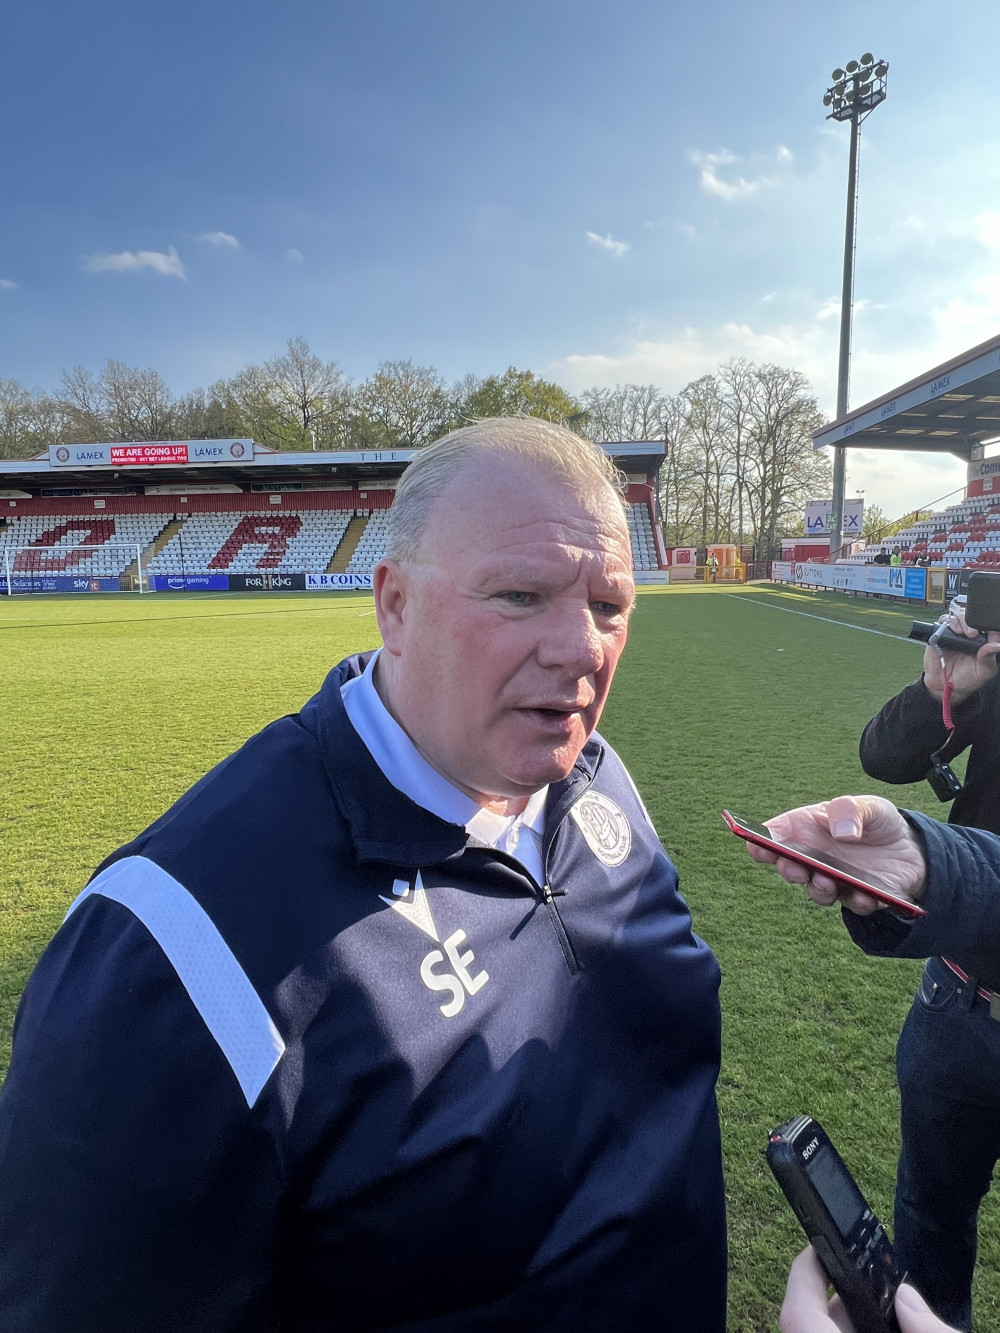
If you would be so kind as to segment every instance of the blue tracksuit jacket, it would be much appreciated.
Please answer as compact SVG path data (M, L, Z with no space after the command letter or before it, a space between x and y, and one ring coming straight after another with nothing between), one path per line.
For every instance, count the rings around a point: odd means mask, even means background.
M206 776L146 831L103 864L41 959L20 1003L10 1072L0 1097L0 1328L6 1333L326 1333L336 1330L568 1330L722 1333L725 1307L724 1201L714 1089L719 1058L718 966L694 934L671 866L616 755L593 736L570 776L549 791L541 886L514 860L427 812L388 783L346 717L339 687L366 659L348 658L300 713L273 723Z

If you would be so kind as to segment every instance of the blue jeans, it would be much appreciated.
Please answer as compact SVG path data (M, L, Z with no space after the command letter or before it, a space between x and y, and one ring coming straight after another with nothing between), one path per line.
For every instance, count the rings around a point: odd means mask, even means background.
M978 1205L990 1186L993 1169L1000 1156L1000 1022L991 1019L989 1005L937 959L929 960L897 1045L897 1071L901 1097L902 1152L899 1159L895 1205L894 1247L901 1265L935 1311L946 1322L968 1332L971 1322L971 1285L976 1254Z

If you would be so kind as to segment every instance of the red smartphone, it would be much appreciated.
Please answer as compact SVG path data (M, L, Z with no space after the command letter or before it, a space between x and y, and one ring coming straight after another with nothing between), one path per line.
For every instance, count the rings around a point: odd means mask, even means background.
M918 904L904 897L891 887L870 874L839 859L823 858L810 849L778 840L764 825L723 810L722 817L732 832L747 841L763 847L813 870L821 872L841 884L866 892L901 913L914 917L927 916L926 911Z

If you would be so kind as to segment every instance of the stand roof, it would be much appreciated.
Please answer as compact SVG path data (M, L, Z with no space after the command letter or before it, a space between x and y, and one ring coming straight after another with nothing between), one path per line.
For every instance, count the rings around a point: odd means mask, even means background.
M814 433L814 447L839 446L950 453L970 462L985 441L1000 437L1000 335L923 374L897 388L848 413Z

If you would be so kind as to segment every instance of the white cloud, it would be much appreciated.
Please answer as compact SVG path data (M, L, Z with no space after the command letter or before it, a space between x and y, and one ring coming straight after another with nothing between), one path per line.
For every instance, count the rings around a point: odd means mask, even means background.
M772 291L760 298L760 304L768 304L774 301L778 292Z
M724 149L712 152L694 150L689 153L690 160L700 169L699 183L704 192L730 202L751 196L761 189L772 187L780 183L780 177L765 173L749 179L740 175L735 182L723 179L719 173L719 168L735 165L741 159L730 151ZM793 161L793 155L785 146L779 146L774 156L774 161L779 168L788 166Z
M304 262L304 257L302 252L295 248L288 248L284 253L284 258L289 261L296 262Z
M734 357L795 367L807 375L824 402L824 388L836 389L836 330L813 322L800 327L780 325L758 330L745 323L730 322L708 330L689 327L663 339L637 338L617 353L570 354L551 365L555 378L573 393L594 385L612 387L617 383L656 383L675 393L693 379L716 370L720 364Z
M603 236L587 230L586 236L589 241L613 254L619 258L630 248L628 243L614 240L610 234Z
M147 269L164 276L174 276L185 280L186 274L181 260L174 247L170 246L166 253L146 250L99 254L84 257L84 269L89 272L114 272L125 273Z
M8 290L16 288L18 284L12 280L4 279L0 279L0 289Z
M707 330L688 327L663 338L637 338L614 353L572 354L550 364L551 376L573 393L592 386L611 387L620 383L655 383L674 394L697 377L717 370L727 359L743 357L755 363L769 362L796 368L807 377L823 411L832 418L836 397L838 324L814 317L800 322L757 327L734 321ZM879 505L888 516L898 517L919 506L927 506L965 484L965 464L949 453L927 454L848 449L847 458L849 494L863 488L866 502ZM856 408L972 345L967 321L962 337L953 332L926 339L926 325L905 345L892 333L881 344L867 345L855 339L851 370L851 405Z
M835 317L839 320L842 308L842 299L832 297L827 299L817 311L815 317L818 320L822 321L831 319ZM866 298L860 298L853 302L853 314L854 318L867 311L881 311L888 308L887 304L870 301Z
M846 457L847 475L847 493L851 495L863 490L866 506L878 505L889 518L899 518L919 508L942 508L961 500L967 477L966 463L947 453L935 454L881 450L848 449Z
M216 231L200 234L198 238L218 247L226 247L236 249L241 247L236 237L220 230Z
M933 319L938 330L952 342L957 341L959 350L973 346L997 335L1000 330L1000 274L993 273L972 283L972 291L981 299L971 302L962 297L954 297L944 305L933 310Z

